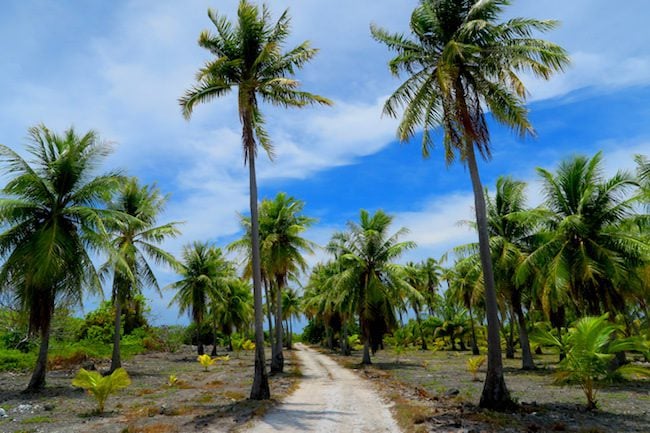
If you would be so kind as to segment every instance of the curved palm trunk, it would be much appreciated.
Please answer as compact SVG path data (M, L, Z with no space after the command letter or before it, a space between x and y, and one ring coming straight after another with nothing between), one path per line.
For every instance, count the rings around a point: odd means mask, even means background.
M114 327L113 345L111 361L111 365L109 369L108 374L110 374L116 370L117 368L121 368L121 362L120 339L121 320L122 306L120 297L116 294L113 301L115 314Z
M243 125L243 141L248 152L250 197L252 258L255 332L255 360L254 375L250 398L254 400L262 400L271 398L265 361L263 322L263 313L261 279L261 267L259 233L259 228L257 188L255 168L255 150L252 127L252 114L248 108L242 121Z
M41 338L39 351L35 367L28 385L25 392L37 392L45 387L45 383L47 367L47 357L49 346L49 341L51 326L51 316L46 319L46 320L41 329Z
M471 178L474 196L480 255L484 279L487 323L488 330L487 341L488 345L487 366L487 373L479 405L484 408L503 410L512 406L513 404L504 380L499 330L498 310L490 250L485 199L483 189L479 175L473 143L469 143L467 147L467 162Z
M271 373L279 373L283 372L284 363L283 348L283 336L282 313L282 291L284 279L282 276L278 276L276 280L276 303L275 326L275 340L274 344L275 350L272 358L271 369Z

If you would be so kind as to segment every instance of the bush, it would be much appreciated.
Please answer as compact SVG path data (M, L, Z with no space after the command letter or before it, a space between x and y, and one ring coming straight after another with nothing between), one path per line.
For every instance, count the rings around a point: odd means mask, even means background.
M325 328L322 322L315 319L311 319L303 329L302 337L302 341L313 344L318 344L324 339L325 335Z
M18 350L12 349L4 349L0 351L0 371L20 371L32 369L34 367L36 359L36 354L32 352L28 353L24 353Z

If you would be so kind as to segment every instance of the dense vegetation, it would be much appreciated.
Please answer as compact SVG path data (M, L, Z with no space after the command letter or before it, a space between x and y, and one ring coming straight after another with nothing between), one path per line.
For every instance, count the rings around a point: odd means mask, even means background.
M111 358L110 371L122 375L121 359L148 350L176 350L181 343L194 345L207 364L205 345L212 345L212 357L220 348L256 350L251 399L270 398L264 351L267 342L272 352L271 373L283 372L283 347L291 347L294 318L308 317L302 339L350 354L352 348L362 348L362 364L372 364L372 355L388 344L398 351L411 345L426 350L472 350L471 364L474 375L487 358L487 373L480 405L498 410L512 406L502 367L502 347L510 359L520 350L523 369L536 369L535 352L558 350L557 379L581 383L590 408L595 408L598 381L648 373L639 362L650 359L650 337L650 163L645 155L636 156L637 172L605 173L601 155L568 157L553 170L538 169L544 201L533 208L528 203L525 182L500 176L494 188L481 185L476 157L491 158L487 116L521 135L533 133L525 104L526 90L517 75L525 71L546 79L568 65L565 50L532 35L555 27L555 22L515 18L500 22L506 0L423 0L411 17L411 35L392 34L373 25L372 36L396 53L389 65L394 75L407 74L406 80L387 101L383 111L392 116L402 115L398 133L401 140L409 140L423 127L422 152L427 157L432 144L431 131L442 127L448 163L457 158L469 168L475 199L476 220L466 224L477 231L478 244L460 245L442 257L404 264L403 255L418 246L405 238L409 228L392 227L393 217L385 212L360 210L359 221L348 221L347 230L335 233L324 249L328 259L309 269L305 257L319 249L304 233L316 220L303 213L305 202L282 192L258 204L255 162L259 145L273 156L258 100L285 108L330 103L327 99L301 90L293 75L317 53L307 41L285 52L282 45L289 35L289 17L285 11L274 23L268 10L241 0L236 24L212 11L208 13L217 33L202 32L198 43L216 57L198 72L197 84L180 99L183 115L189 119L196 104L208 102L236 88L245 162L249 166L250 214L241 218L242 238L220 248L205 238L186 245L178 259L163 248L165 240L180 234L179 224L157 222L167 199L155 185L142 185L118 171L96 172L109 150L93 130L81 135L71 128L58 135L42 124L29 130L29 161L7 146L0 146L2 173L8 178L0 198L0 288L3 304L0 310L0 370L34 369L27 390L36 392L44 387L47 369L73 366L97 358ZM185 329L149 326L143 288L160 289L153 264L173 269L180 277L163 290L174 291L173 304L193 322ZM102 292L102 283L110 284L110 299L81 319L72 314L87 295ZM87 375L84 384L101 380Z

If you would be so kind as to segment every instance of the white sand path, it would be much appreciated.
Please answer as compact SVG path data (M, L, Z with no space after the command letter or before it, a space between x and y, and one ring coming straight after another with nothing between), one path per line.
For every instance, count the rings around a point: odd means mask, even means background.
M392 433L400 431L388 407L367 382L339 365L329 357L298 343L295 347L303 377L297 390L283 401L280 405L272 409L259 420L254 423L248 431L254 433L276 432L363 433Z

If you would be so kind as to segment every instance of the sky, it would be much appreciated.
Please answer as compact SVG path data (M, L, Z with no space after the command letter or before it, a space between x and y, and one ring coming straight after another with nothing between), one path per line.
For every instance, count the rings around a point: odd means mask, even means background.
M104 164L105 170L120 169L146 183L155 183L171 197L159 222L182 221L182 235L163 246L179 256L183 245L193 241L210 241L221 247L242 235L238 216L248 210L248 177L243 162L236 98L233 94L196 108L190 122L183 119L177 100L194 82L195 73L211 55L196 44L199 32L212 26L206 14L208 6L229 17L235 17L236 0L191 1L155 0L78 1L10 0L4 2L0 21L0 142L23 153L28 127L41 123L58 132L72 126L81 133L94 128L115 150ZM345 229L346 221L358 219L359 209L382 209L395 217L395 229L404 226L419 247L403 257L404 261L438 257L456 245L474 241L477 235L457 222L473 218L473 201L468 172L460 165L446 166L439 145L428 160L422 160L417 136L410 144L396 141L396 120L381 115L383 101L402 82L386 68L392 53L369 36L370 22L394 32L405 32L416 0L279 0L267 2L276 18L287 7L292 18L292 32L287 44L288 48L308 39L320 52L297 76L304 89L333 99L334 106L292 110L262 106L277 154L273 163L261 152L257 161L260 198L272 198L280 191L305 201L305 214L319 220L305 236L323 246L334 231ZM611 1L607 0L515 0L504 15L557 19L562 26L543 36L567 49L573 61L570 69L546 82L528 79L530 117L538 135L521 141L498 125L490 124L494 159L479 164L483 182L489 188L501 174L528 181L531 206L542 202L536 166L553 170L561 160L573 155L603 152L607 173L633 168L633 154L650 154L650 28L647 24L650 6L646 0ZM165 289L161 297L149 288L144 292L151 305L151 321L156 324L187 323L187 317L179 317L177 307L168 305L173 293ZM162 286L178 278L170 269L156 269ZM307 260L312 264L327 257L321 250ZM86 313L98 304L95 298L85 303Z

